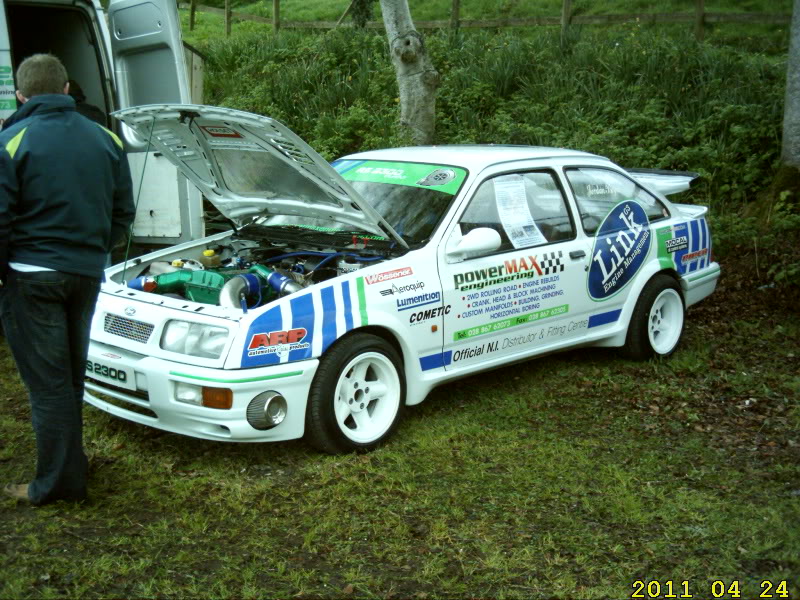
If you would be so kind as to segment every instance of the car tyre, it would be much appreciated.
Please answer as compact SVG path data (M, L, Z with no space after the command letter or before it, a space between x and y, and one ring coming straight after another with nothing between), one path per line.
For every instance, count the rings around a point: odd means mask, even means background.
M401 358L396 350L385 340L372 334L356 333L339 341L323 356L311 386L306 414L305 437L308 443L319 450L332 454L370 450L378 446L394 433L402 416L405 402L405 381Z
M679 284L667 274L657 274L646 284L637 301L629 326L623 352L627 357L638 360L643 360L653 357L668 357L675 351L681 339L685 318L685 307Z

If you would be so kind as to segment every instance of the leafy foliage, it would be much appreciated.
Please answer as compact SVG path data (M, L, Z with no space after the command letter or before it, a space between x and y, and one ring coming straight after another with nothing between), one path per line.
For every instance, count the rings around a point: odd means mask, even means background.
M780 242L797 223L779 207L771 221L735 222L736 216L769 186L779 162L785 64L783 58L752 51L753 46L771 47L771 43L750 42L739 49L730 43L699 43L685 29L649 28L635 23L608 29L573 29L564 41L556 30L437 32L426 36L426 44L441 78L437 102L437 143L498 143L569 147L604 155L624 166L697 171L703 179L683 200L710 205L717 220L716 235L734 237L740 226L747 223L751 231L763 231L761 252L780 256L785 246ZM246 30L228 39L214 38L199 42L207 56L206 102L269 115L287 124L328 159L361 150L409 144L397 122L397 86L382 32L347 29L318 34L284 31L279 36ZM797 269L785 255L778 262L790 261L786 268L759 269L758 276L782 285L797 283Z

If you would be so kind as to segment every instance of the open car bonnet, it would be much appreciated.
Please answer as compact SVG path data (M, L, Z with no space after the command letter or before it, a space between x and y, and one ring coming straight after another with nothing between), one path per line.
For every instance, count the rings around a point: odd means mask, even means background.
M408 247L406 243L367 201L360 196L323 158L288 128L271 118L226 108L196 105L166 104L133 107L118 111L112 114L175 164L225 216L238 225L243 225L259 216L290 215L334 222L396 240L402 247Z

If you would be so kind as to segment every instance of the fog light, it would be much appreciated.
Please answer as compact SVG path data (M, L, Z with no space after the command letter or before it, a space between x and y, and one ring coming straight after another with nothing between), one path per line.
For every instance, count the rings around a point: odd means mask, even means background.
M218 409L231 409L233 402L233 395L232 390L224 388L216 388L202 387L202 405L206 407Z
M252 427L258 430L268 430L280 424L286 417L288 408L287 403L284 397L275 391L269 391L260 394L253 399L248 406L246 414L248 422Z
M202 403L202 387L195 385L181 382L177 382L175 388L175 397L177 401L200 406Z

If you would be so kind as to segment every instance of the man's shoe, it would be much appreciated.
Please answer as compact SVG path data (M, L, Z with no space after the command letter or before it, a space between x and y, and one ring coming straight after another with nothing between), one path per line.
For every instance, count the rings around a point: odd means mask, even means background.
M5 495L20 501L30 502L28 494L28 484L8 484L3 487L3 492Z

